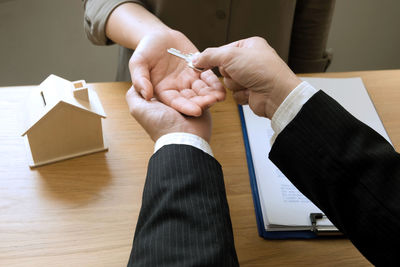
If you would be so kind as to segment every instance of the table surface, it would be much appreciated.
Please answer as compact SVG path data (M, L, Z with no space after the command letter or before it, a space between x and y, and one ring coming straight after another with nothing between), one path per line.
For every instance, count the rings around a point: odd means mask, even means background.
M153 143L142 128L130 116L124 99L129 83L95 83L90 85L98 93L108 117L103 123L104 131L110 150L33 169L29 169L20 124L20 108L32 87L0 87L0 266L125 266L128 259L139 210L148 161L153 151ZM237 252L241 266L302 266L306 265L331 266L366 266L370 265L347 239L311 240L264 240L258 236L239 117L237 107L229 93L227 100L214 106L212 112L214 123L211 145L215 156L223 167L227 196L230 208ZM400 70L315 74L306 76L323 77L362 77L364 82L387 131L396 149L400 147L400 97Z

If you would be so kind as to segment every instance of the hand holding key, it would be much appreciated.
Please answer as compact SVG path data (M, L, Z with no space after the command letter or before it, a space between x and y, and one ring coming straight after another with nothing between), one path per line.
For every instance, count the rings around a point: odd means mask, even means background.
M185 61L168 53L167 49L173 47L182 51L196 53L197 49L181 32L172 31L153 34L143 37L131 58L129 65L133 84L136 91L140 93L147 101L154 97L169 106L186 115L195 116L200 116L204 110L214 104L218 101L222 101L225 97L225 90L222 84L216 76L211 70L200 72L188 67Z
M191 59L194 66L209 69L214 67L218 67L222 76L224 76L224 83L227 88L233 91L233 95L236 101L240 104L248 104L255 114L271 119L277 108L291 91L301 82L298 78L278 55L273 48L271 48L265 40L259 37L253 37L246 39L240 40L224 46L215 48L209 48L200 54Z

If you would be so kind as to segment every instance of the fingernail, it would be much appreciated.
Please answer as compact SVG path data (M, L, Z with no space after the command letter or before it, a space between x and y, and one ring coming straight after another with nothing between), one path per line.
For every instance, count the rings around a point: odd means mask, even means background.
M145 90L141 90L140 93L143 98L146 99L145 92Z
M199 53L197 53L193 55L191 60L192 62L192 64L196 64L198 61L199 55L198 57Z

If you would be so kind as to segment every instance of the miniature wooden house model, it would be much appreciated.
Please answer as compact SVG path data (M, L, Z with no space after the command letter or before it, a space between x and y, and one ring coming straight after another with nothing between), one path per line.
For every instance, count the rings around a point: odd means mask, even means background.
M24 118L24 131L22 135L25 139L27 149L31 167L34 167L62 160L87 154L106 150L102 130L102 118L106 117L105 113L96 92L88 88L84 80L73 82L69 81L54 75L50 75L47 79L42 82L37 88L33 89L25 106L26 109L23 114Z

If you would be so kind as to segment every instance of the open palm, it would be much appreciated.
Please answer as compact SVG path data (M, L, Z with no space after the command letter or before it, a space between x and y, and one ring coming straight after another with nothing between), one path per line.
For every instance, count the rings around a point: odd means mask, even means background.
M146 35L140 42L130 60L129 64L133 86L144 98L148 100L154 97L171 107L184 114L192 116L200 116L203 110L209 107L218 101L222 101L225 96L225 90L222 84L213 72L210 70L200 73L188 67L185 61L167 53L167 48L175 48L185 53L194 53L198 51L194 45L182 33L175 31Z

